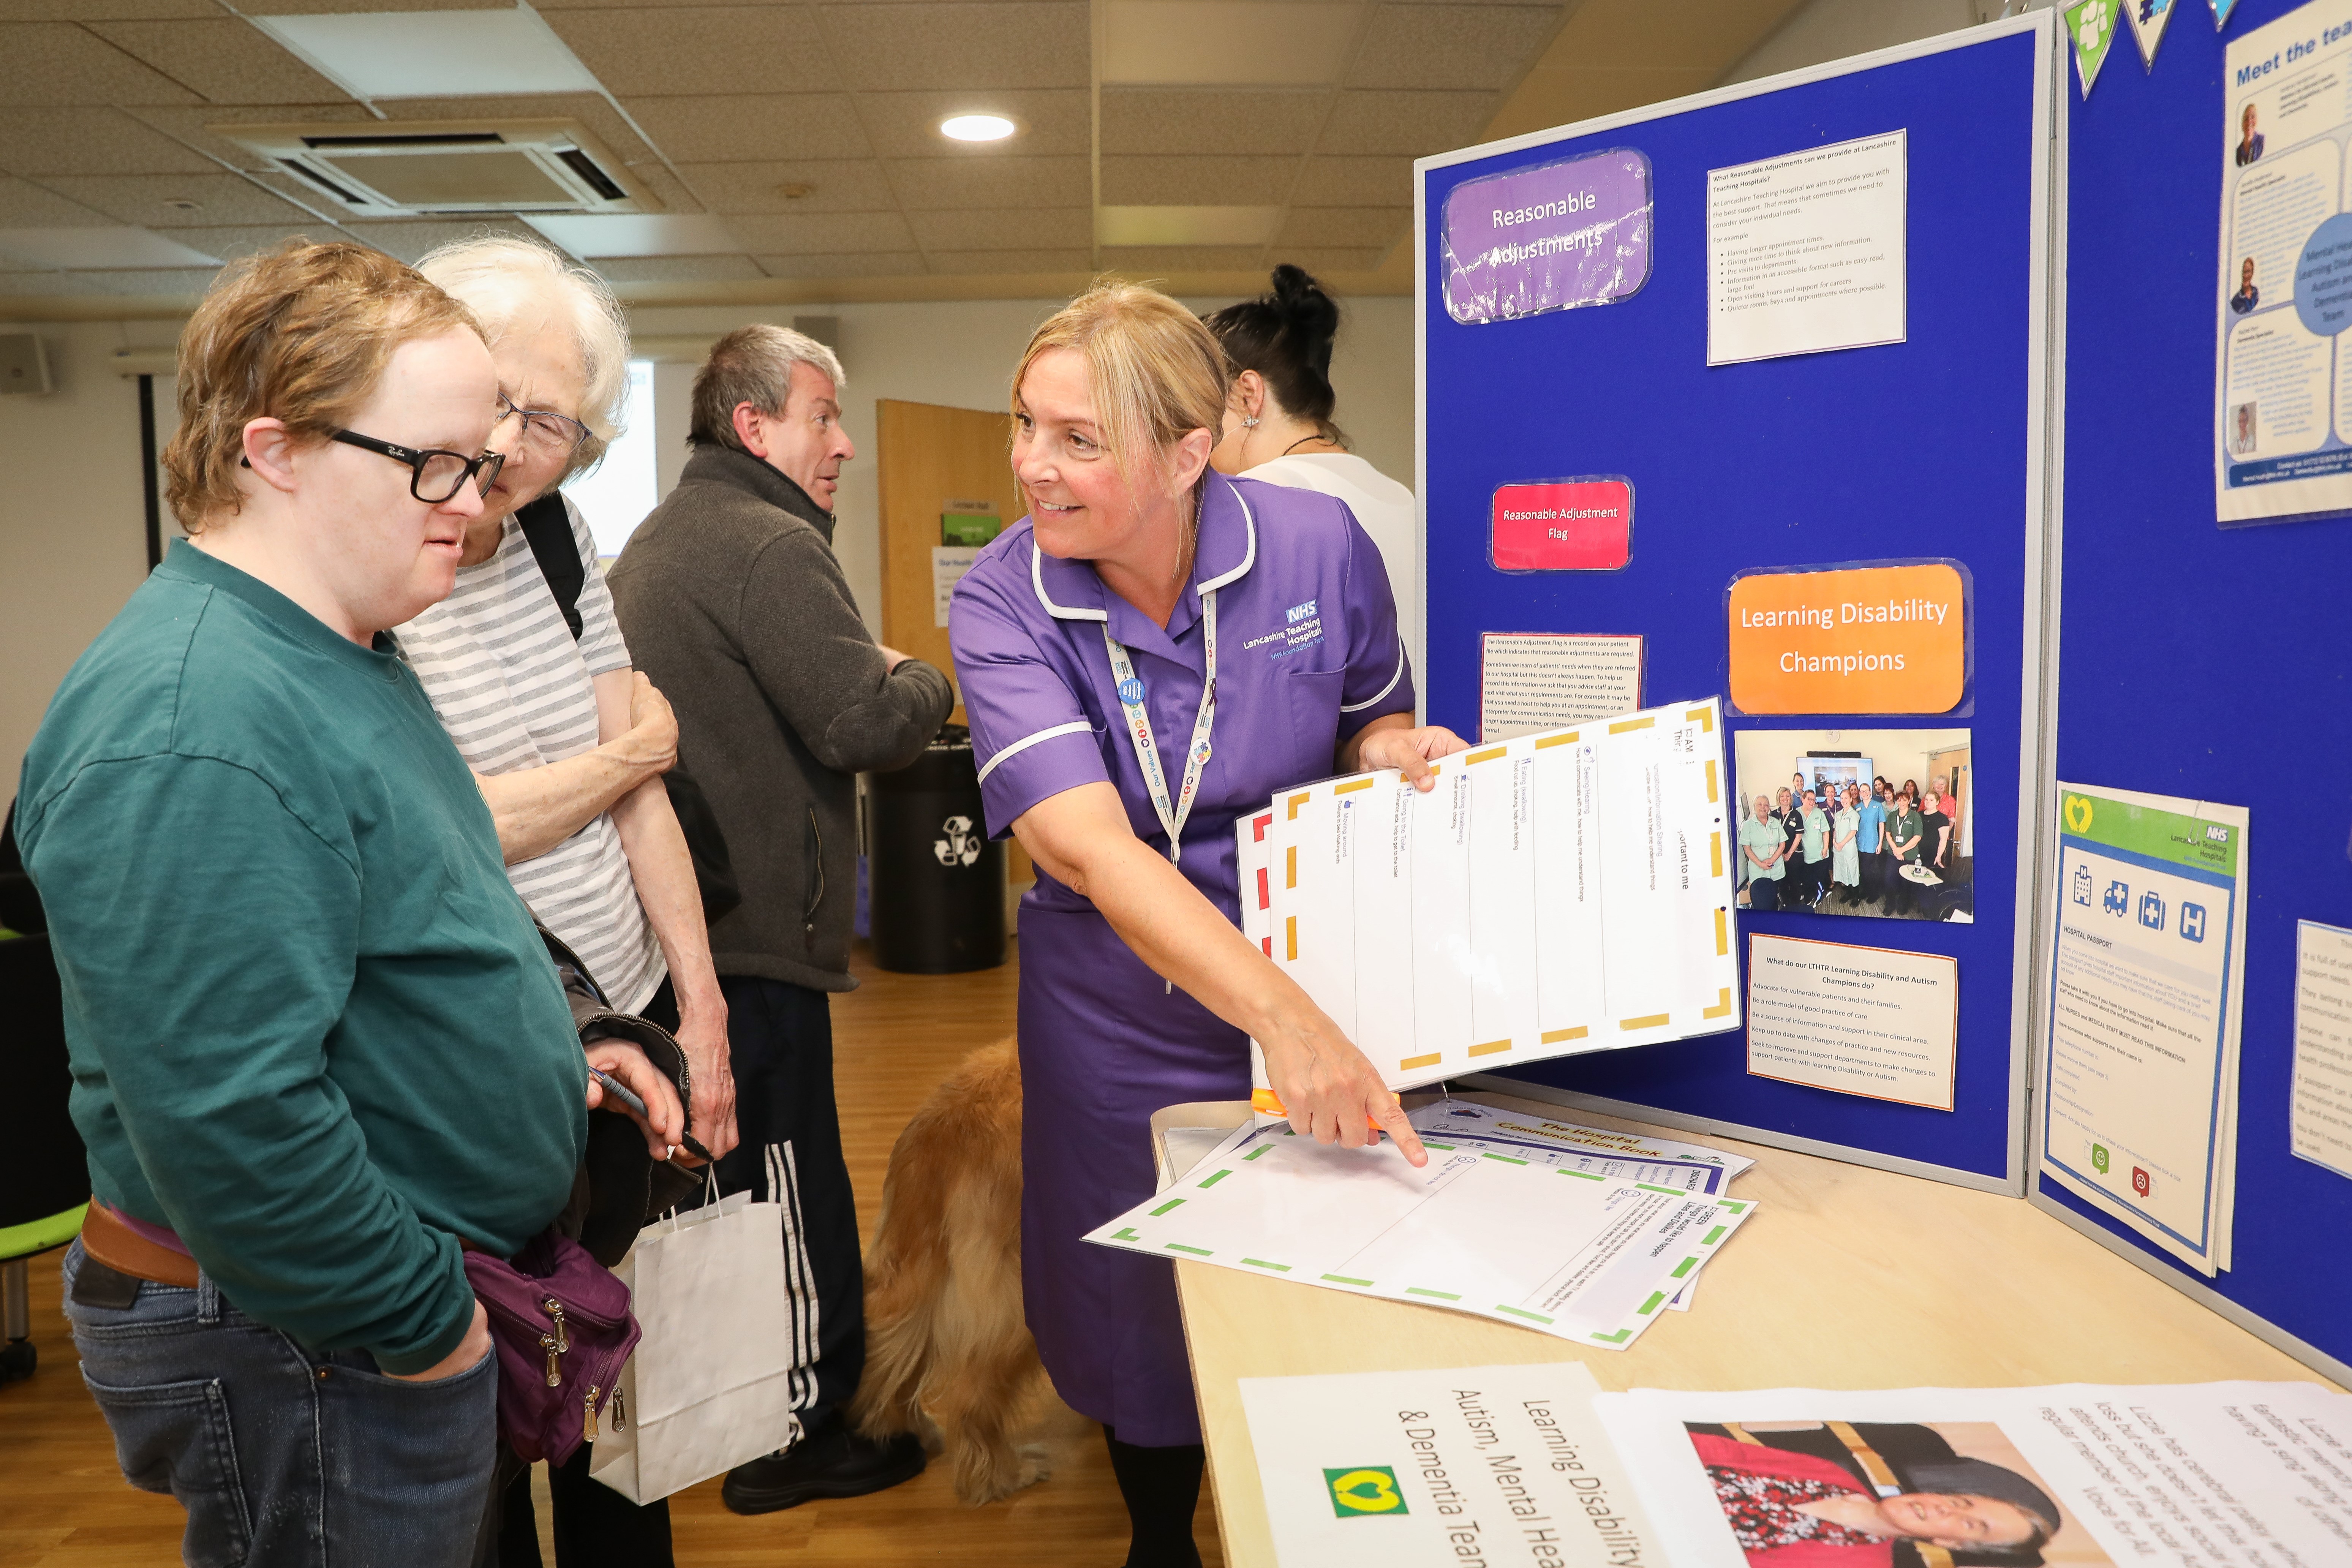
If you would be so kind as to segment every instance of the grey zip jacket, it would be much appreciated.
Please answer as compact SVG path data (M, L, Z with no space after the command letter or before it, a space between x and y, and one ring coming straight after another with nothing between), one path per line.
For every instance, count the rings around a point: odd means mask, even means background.
M719 974L766 977L829 992L854 989L847 963L855 900L855 773L905 767L940 730L955 700L948 678L933 665L909 658L892 670L862 621L831 544L835 521L790 479L749 453L707 445L690 457L677 488L643 521L607 577L634 664L661 689L678 715L680 763L706 792L722 829L744 901L709 929Z

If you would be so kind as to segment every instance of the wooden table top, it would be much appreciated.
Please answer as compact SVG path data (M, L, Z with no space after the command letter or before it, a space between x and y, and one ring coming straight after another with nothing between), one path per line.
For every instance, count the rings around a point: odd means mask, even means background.
M1237 1386L1242 1378L1580 1360L1604 1389L1880 1388L2275 1381L2326 1382L2308 1368L2021 1200L1836 1161L1486 1093L1456 1098L1719 1147L1756 1159L1730 1190L1760 1206L1702 1274L1689 1312L1664 1312L1627 1351L1608 1351L1460 1313L1288 1283L1267 1276L1186 1261L1175 1268L1227 1563L1234 1568L1273 1568L1274 1555L1256 1461ZM1170 1108L1154 1127L1240 1124L1249 1108L1239 1103Z

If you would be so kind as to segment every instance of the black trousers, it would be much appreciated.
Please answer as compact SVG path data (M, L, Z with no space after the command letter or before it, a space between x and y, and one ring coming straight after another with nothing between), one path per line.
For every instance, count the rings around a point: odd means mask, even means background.
M731 1062L737 1088L738 1147L718 1163L722 1193L747 1191L783 1207L785 1269L794 1362L793 1400L804 1436L827 1428L856 1390L865 1355L862 1263L854 1197L842 1151L833 1076L833 1047L828 994L784 982L748 976L720 976L728 1008Z

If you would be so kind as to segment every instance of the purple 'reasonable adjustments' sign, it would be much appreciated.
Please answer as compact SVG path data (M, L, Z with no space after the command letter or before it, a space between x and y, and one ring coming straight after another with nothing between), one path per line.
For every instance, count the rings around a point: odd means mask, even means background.
M1637 292L1648 279L1652 209L1651 172L1646 157L1635 150L1617 149L1474 180L1454 189L1445 202L1441 237L1446 308L1454 320L1469 325L1613 301Z

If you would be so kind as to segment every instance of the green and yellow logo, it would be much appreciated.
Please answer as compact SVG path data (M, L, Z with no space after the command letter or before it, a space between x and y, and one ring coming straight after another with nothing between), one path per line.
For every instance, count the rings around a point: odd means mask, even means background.
M1336 1516L1342 1519L1384 1515L1403 1515L1409 1511L1398 1489L1394 1469L1383 1466L1323 1469L1323 1475Z
M2068 828L2076 835L2085 834L2090 828L2093 816L2092 803L2080 795L2068 795L2064 803L2064 814Z

